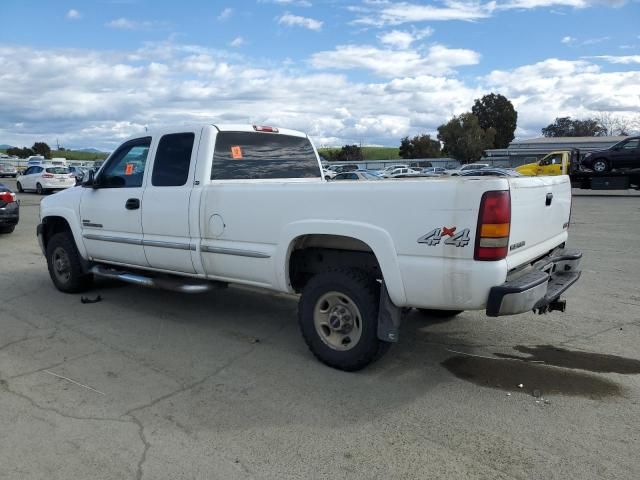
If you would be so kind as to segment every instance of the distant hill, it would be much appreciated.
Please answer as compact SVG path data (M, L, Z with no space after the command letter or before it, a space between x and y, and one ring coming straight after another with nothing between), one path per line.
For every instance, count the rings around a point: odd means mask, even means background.
M10 148L14 148L12 147L14 146L5 144L0 144L0 150L5 150Z
M107 153L95 148L90 147L92 148L85 148L76 150L76 151L92 153L102 153L100 154Z

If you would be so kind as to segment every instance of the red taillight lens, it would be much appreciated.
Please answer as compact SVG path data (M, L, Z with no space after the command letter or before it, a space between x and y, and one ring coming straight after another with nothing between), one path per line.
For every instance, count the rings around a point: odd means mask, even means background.
M253 125L254 130L259 132L263 132L278 133L278 129L274 127L267 126L263 126Z
M476 235L476 241L474 255L474 260L487 261L494 261L503 259L507 256L509 239L511 215L510 191L490 191L484 193L481 200Z
M45 173L41 175L43 176L41 177L46 178L54 178L54 175L53 174Z
M14 202L16 198L14 193L10 192L0 192L0 202L5 203L10 203Z

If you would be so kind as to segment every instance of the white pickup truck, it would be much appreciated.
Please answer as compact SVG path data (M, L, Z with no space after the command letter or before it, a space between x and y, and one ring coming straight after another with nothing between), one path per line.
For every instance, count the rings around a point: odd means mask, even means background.
M299 323L306 343L320 361L343 370L359 370L380 356L397 339L402 310L411 306L435 315L454 315L462 311L483 309L490 316L565 310L560 295L579 278L581 252L565 249L570 218L571 196L569 177L438 177L403 180L326 182L315 146L305 134L290 130L248 125L208 125L195 128L177 128L142 135L124 142L84 184L43 199L37 234L54 285L63 292L79 292L90 288L93 276L110 277L137 284L195 293L234 283L299 294Z

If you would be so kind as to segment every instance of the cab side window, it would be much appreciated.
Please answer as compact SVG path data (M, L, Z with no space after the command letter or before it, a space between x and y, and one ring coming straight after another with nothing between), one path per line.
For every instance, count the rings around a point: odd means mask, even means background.
M180 186L185 185L187 181L194 142L195 137L194 133L165 134L160 141L155 158L152 175L152 186Z
M634 139L627 142L627 143L623 145L623 149L628 150L634 150L638 148L639 146L640 140L636 139Z
M151 137L146 137L128 142L119 148L109 160L109 162L101 173L98 180L101 187L108 188L126 188L141 187L149 149L151 142Z

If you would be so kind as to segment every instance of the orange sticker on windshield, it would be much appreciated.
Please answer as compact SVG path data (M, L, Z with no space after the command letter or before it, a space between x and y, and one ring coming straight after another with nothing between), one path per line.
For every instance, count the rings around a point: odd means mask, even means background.
M127 176L133 175L135 167L133 163L128 163L127 165L126 163L125 174Z
M241 159L243 158L242 151L240 146L232 146L231 149L232 158L235 159Z

